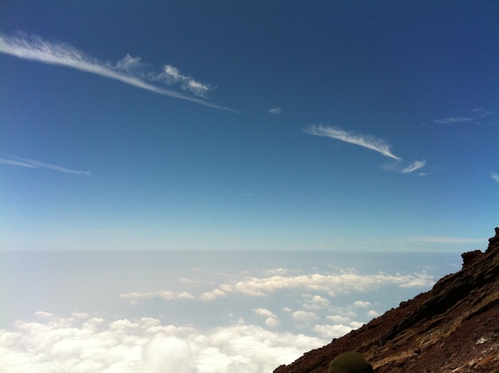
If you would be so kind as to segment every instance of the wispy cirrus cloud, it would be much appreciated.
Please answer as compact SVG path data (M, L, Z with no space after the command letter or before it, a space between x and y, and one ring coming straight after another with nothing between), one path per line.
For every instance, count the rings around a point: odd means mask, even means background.
M231 109L214 104L204 99L189 96L180 92L156 86L150 81L162 81L166 83L175 83L181 81L181 88L203 98L209 89L208 85L200 83L189 77L180 74L177 69L167 65L162 73L147 72L143 71L146 66L139 57L126 56L115 64L105 63L87 55L83 52L65 43L56 43L45 40L37 36L8 36L0 34L0 52L23 59L54 65L63 66L94 74L111 79L117 80L129 85L163 95L189 101L213 108L237 112ZM168 75L167 71L177 71L176 79L174 73Z
M422 161L415 161L413 162L405 168L400 171L402 173L410 173L422 168L423 167L426 165L426 161L424 160Z
M497 182L499 183L499 174L494 172L491 173L491 178Z
M464 117L460 116L462 117L448 117L440 119L433 120L434 123L441 124L448 124L463 123L472 122L476 119L469 117Z
M282 109L279 107L274 107L270 109L269 108L268 112L273 115L278 115L282 113Z
M368 135L355 134L335 127L320 125L313 125L305 128L305 132L312 135L319 136L328 137L349 143L370 149L380 153L385 156L397 160L402 159L392 153L390 147L384 140Z
M124 58L116 63L115 68L118 70L129 72L143 67L144 65L142 62L140 57L133 57L127 54Z
M478 107L470 110L479 117L486 117L494 115L494 112L487 110L483 109L483 108Z
M492 124L495 122L490 118L494 116L494 112L480 108L475 108L470 110L473 114L466 116L454 116L437 119L432 120L433 123L440 124L463 124L467 123L474 124Z
M164 79L167 83L174 84L180 82L183 89L191 92L198 96L205 97L210 89L210 87L206 84L195 81L192 77L181 74L179 69L170 65L165 65L163 69L163 73L158 76L159 79Z
M393 154L391 150L391 146L381 139L368 135L355 134L355 133L346 131L335 127L320 125L314 125L303 129L306 133L317 136L329 137L335 139L370 149L378 152L387 157L400 161L403 159ZM405 174L410 173L422 168L426 165L426 160L414 161L404 168L398 161L396 164L386 165L382 168L389 170Z
M52 164L41 162L34 160L19 158L14 159L16 160L10 159L0 158L0 164L10 165L15 166L30 168L39 169L39 168L48 169L61 172L85 176L91 176L91 172L87 171L69 169L64 167Z

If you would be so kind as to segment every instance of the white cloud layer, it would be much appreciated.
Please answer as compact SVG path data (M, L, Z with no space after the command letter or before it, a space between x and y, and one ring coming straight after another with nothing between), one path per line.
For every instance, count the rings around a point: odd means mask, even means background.
M151 278L147 285L135 280L127 281L120 271L119 285L100 289L101 280L87 284L91 294L98 288L105 297L105 305L75 289L78 297L89 298L79 305L65 298L52 301L52 306L36 313L32 320L9 321L9 326L0 332L0 371L17 373L32 372L78 372L131 373L154 372L215 373L244 372L250 373L271 372L277 366L291 362L306 352L359 327L391 305L405 299L419 287L428 288L434 283L433 276L423 270L419 273L397 272L391 275L386 272L357 273L353 267L334 263L335 267L325 265L322 273L315 266L308 270L300 268L235 268L205 272L196 266L192 271L179 268L176 275L167 277L161 270L160 280L149 275L149 271L141 272L140 278ZM50 294L63 294L50 287L43 296L50 298ZM80 309L68 317L71 309ZM82 312L88 309L100 311ZM68 300L72 306L66 307ZM158 290L157 286L167 287Z
M171 291L165 290L161 290L157 291L152 291L140 293L138 292L127 293L121 295L122 298L134 300L139 299L155 299L153 298L160 299L168 300L181 299L193 299L194 297L193 295L187 292L178 292L176 293Z
M336 128L322 125L314 125L305 129L305 132L312 135L328 137L363 147L376 151L386 156L396 160L400 160L400 158L396 156L391 152L390 147L384 140L366 135L359 135Z
M269 310L262 308L256 308L258 309L253 309L254 313L264 318L265 318L265 324L268 326L272 327L276 327L280 325L280 321L276 315L272 312Z
M290 291L301 290L305 292L322 292L330 296L336 296L353 292L364 292L388 285L393 285L401 287L430 287L433 283L433 276L424 272L413 274L403 274L393 275L382 273L371 275L361 275L351 271L342 271L341 273L328 275L315 273L306 275L292 276L252 277L230 283L221 284L216 288L198 295L181 296L185 293L176 293L166 290L151 292L137 292L121 294L121 297L131 300L158 298L169 300L185 298L196 299L211 301L231 295L240 295L252 297L266 297L271 294L280 291ZM309 309L314 309L322 308L328 304L328 300L321 296L305 295Z
M338 338L344 335L354 329L354 327L340 324L341 325L319 325L319 324L314 327L314 331L318 333L324 338L330 339L334 338Z
M494 172L491 173L491 178L495 181L499 183L499 174Z
M216 105L206 100L192 97L176 91L158 87L145 80L165 80L166 69L163 74L145 73L140 68L145 66L138 57L127 55L115 64L105 63L93 58L65 43L53 43L36 36L6 36L0 34L0 52L23 59L49 64L63 66L113 79L132 86L160 94L197 103L214 108L232 111L231 109ZM209 89L208 85L197 82L191 78L179 74L176 68L171 69L177 72L177 81L182 81L182 89L203 97Z
M39 168L48 169L61 172L85 176L91 176L91 172L87 171L69 169L67 168L52 164L40 162L38 161L20 158L18 160L14 160L2 158L0 158L0 164L3 164L37 169Z
M299 310L292 313L291 316L294 320L301 322L311 322L319 319L319 318L314 312L306 311Z
M380 315L377 311L373 310L368 310L370 311L365 314L368 316L374 318L374 317L378 317Z
M355 301L353 305L356 307L364 308L368 308L372 306L370 302L363 301L359 300L360 301Z
M318 310L327 308L330 306L330 302L328 299L318 295L306 294L304 295L305 301L303 307L308 310Z
M298 334L270 332L257 326L247 325L241 320L230 326L216 328L204 333L192 327L177 327L170 325L162 325L158 319L144 317L138 320L121 319L109 322L103 319L81 314L68 318L59 318L47 313L39 313L40 321L30 322L17 321L12 331L0 330L0 371L14 373L52 372L151 373L225 373L240 372L253 373L270 372L281 364L291 362L300 356L303 352L323 345L327 340Z

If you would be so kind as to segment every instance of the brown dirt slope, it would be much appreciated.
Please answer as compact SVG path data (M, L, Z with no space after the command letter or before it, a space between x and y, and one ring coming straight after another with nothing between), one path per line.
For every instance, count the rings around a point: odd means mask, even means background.
M439 280L430 291L423 293L408 301L402 302L398 308L390 310L357 330L353 331L323 347L306 353L290 365L282 365L275 369L273 373L327 373L329 363L336 356L345 351L352 350L361 352L372 363L376 373L412 372L441 373L446 372L461 373L476 372L499 373L499 228L495 228L496 236L490 239L488 249L484 252L478 250L462 254L463 267L460 271L446 276Z

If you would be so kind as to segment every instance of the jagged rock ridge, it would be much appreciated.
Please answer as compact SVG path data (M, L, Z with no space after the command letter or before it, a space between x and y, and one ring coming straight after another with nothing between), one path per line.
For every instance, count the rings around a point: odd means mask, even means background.
M376 373L418 372L446 372L461 373L476 372L499 373L499 228L495 228L496 235L490 239L486 253L478 250L462 254L463 266L460 271L446 276L439 280L430 291L423 293L408 301L402 302L398 308L390 310L357 330L353 331L323 347L306 353L290 365L283 365L274 370L274 373L326 373L331 360L342 352L353 350L361 352L372 363Z

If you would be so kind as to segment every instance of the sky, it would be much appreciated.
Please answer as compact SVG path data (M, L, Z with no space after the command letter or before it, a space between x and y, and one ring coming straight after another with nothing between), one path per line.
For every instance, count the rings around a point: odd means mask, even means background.
M498 220L499 164L499 70L499 4L492 2L453 1L405 3L387 1L247 2L152 1L145 4L126 2L4 1L0 24L1 133L0 168L2 181L1 248L7 250L349 250L462 251L463 244L480 249Z
M0 299L0 370L12 372L198 373L267 372L358 327L428 288L444 275L460 269L462 251L484 250L499 220L499 1L278 1L244 2L214 1L5 1L0 4Z

